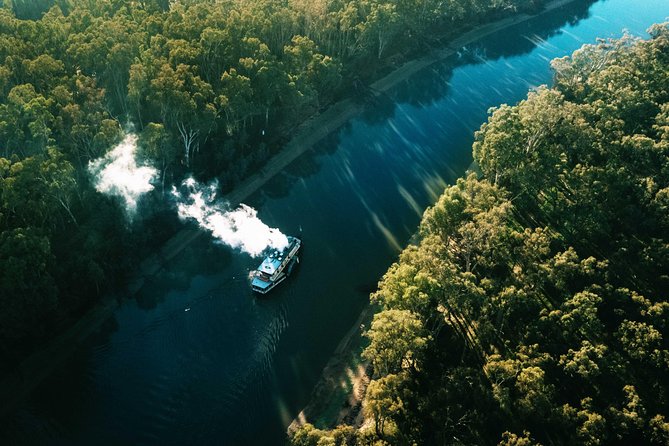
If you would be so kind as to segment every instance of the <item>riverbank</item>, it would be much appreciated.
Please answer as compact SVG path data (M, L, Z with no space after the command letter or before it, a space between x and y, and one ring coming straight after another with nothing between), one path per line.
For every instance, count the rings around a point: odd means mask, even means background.
M22 362L10 376L5 376L0 384L0 416L8 412L26 398L35 387L47 377L75 351L106 320L111 316L118 305L118 301L112 298L105 300L88 312L80 321L41 350ZM307 121L298 128L294 137L283 150L268 162L265 169L242 183L227 197L233 205L244 200L295 159L315 145L323 138L363 110L364 106L349 99L338 103L329 108L323 113ZM507 26L514 24L531 17L525 15L512 19L506 19L477 29L466 34L465 42L462 37L453 41L450 48L446 47L418 60L405 64L385 77L371 85L372 92L377 95L382 94L421 69L453 53L453 49ZM161 250L144 261L139 268L138 278L127 286L132 296L144 285L144 280L160 271L164 264L172 259L202 233L191 229L184 229L176 234ZM554 2L561 6L569 1Z
M303 425L309 423L320 429L332 429L341 424L347 424L358 428L363 424L362 401L367 386L371 378L369 366L360 356L365 344L364 329L370 325L375 313L375 308L368 304L363 311L360 317L343 338L325 367L311 395L308 403L289 425L286 432L289 436ZM472 43L494 32L525 21L573 2L575 0L556 0L548 4L539 14L531 15L526 14L506 19L477 28L452 41L446 48L436 50L424 57L407 63L380 80L372 84L371 88L378 92L384 92L426 67L454 54L458 48ZM472 163L468 170L478 171L478 166Z
M369 327L377 309L369 303L363 310L355 323L342 339L323 370L321 377L312 391L309 403L305 407L295 418L287 429L289 436L307 422L319 428L325 429L334 427L340 424L359 426L363 420L362 411L362 402L371 374L370 364L361 358L361 353L368 344L363 331Z

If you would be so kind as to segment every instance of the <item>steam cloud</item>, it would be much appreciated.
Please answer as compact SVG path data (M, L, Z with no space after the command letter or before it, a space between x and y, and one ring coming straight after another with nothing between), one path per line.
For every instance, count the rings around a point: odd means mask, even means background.
M138 166L135 157L137 146L137 136L133 134L128 134L121 143L103 157L88 163L88 171L93 177L96 190L102 193L120 197L124 204L127 215L132 218L136 212L138 199L145 193L154 189L151 183L156 177L158 173L155 168L148 166Z
M287 237L277 229L269 227L258 218L256 210L242 203L237 209L231 210L227 202L217 199L217 182L201 185L191 177L182 182L181 191L174 187L172 193L177 201L178 216L183 220L191 219L196 221L200 227L209 231L220 242L247 253L254 257L260 256L266 249L284 250L289 244ZM125 207L126 213L131 220L136 212L139 198L145 193L154 189L152 183L159 173L155 168L148 166L138 166L135 156L138 136L129 133L121 143L103 157L89 163L88 170L92 176L96 190L102 193L120 197Z
M266 250L270 248L281 250L285 249L289 244L287 237L275 228L270 228L257 217L257 211L249 206L242 204L235 210L229 210L229 204L216 198L217 182L213 182L205 186L200 184L192 178L188 178L182 184L183 193L178 191L174 186L172 192L177 200L178 215L182 219L191 219L196 220L200 227L210 231L215 238L227 245L247 253L254 257L260 256Z

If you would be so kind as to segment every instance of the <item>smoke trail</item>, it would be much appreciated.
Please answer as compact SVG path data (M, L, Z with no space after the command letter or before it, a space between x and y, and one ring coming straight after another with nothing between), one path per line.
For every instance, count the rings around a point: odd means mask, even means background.
M223 243L247 253L254 257L260 256L268 248L282 250L287 247L289 243L287 237L275 228L270 228L257 217L257 211L249 206L242 204L235 210L229 210L229 204L216 198L217 182L213 182L205 186L200 184L192 178L188 178L181 184L186 193L179 192L175 186L172 192L177 200L178 215L182 219L193 219L203 228L211 232L214 237Z
M120 197L123 202L128 217L132 218L136 212L138 199L145 193L154 189L152 182L158 173L155 168L148 166L138 166L135 157L137 145L137 136L133 134L128 134L121 143L103 157L88 163L88 171L92 175L96 190L102 193Z

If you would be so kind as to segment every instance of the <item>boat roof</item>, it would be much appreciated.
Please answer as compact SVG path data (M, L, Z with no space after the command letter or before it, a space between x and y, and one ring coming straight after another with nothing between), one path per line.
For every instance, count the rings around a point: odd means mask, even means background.
M258 270L270 275L274 274L281 264L283 258L283 254L278 251L274 251L266 257L262 263L258 268Z
M288 235L289 245L283 251L275 250L271 251L265 258L257 270L265 273L271 276L275 273L280 266L286 255L291 247L295 243L300 240Z

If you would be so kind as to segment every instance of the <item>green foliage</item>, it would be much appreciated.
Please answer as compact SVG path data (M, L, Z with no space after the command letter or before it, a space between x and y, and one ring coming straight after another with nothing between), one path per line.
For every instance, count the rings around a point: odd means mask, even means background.
M73 177L74 169L58 150L50 148L47 156L38 156L26 158L21 161L13 162L4 159L4 172L0 177L0 201L3 211L2 216L6 227L21 227L34 226L43 229L53 229L64 222L68 217L74 219L71 213L71 203L76 187L76 182Z
M354 428L342 425L332 430L328 431L321 430L306 422L295 432L291 438L291 444L297 446L352 446L356 444L356 432Z
M363 357L371 361L374 366L375 373L379 375L386 375L399 372L406 369L414 369L428 341L427 337L423 335L422 324L411 312L404 310L386 310L375 315L369 334L370 343L363 353Z
M376 433L379 438L384 440L388 438L399 437L400 433L397 426L393 420L402 416L406 408L405 399L407 375L403 373L398 374L387 374L376 380L370 382L366 391L364 405L364 410L368 417L373 419Z
M540 444L533 442L528 431L524 431L522 436L507 431L502 434L502 440L498 444L498 446L537 446Z

